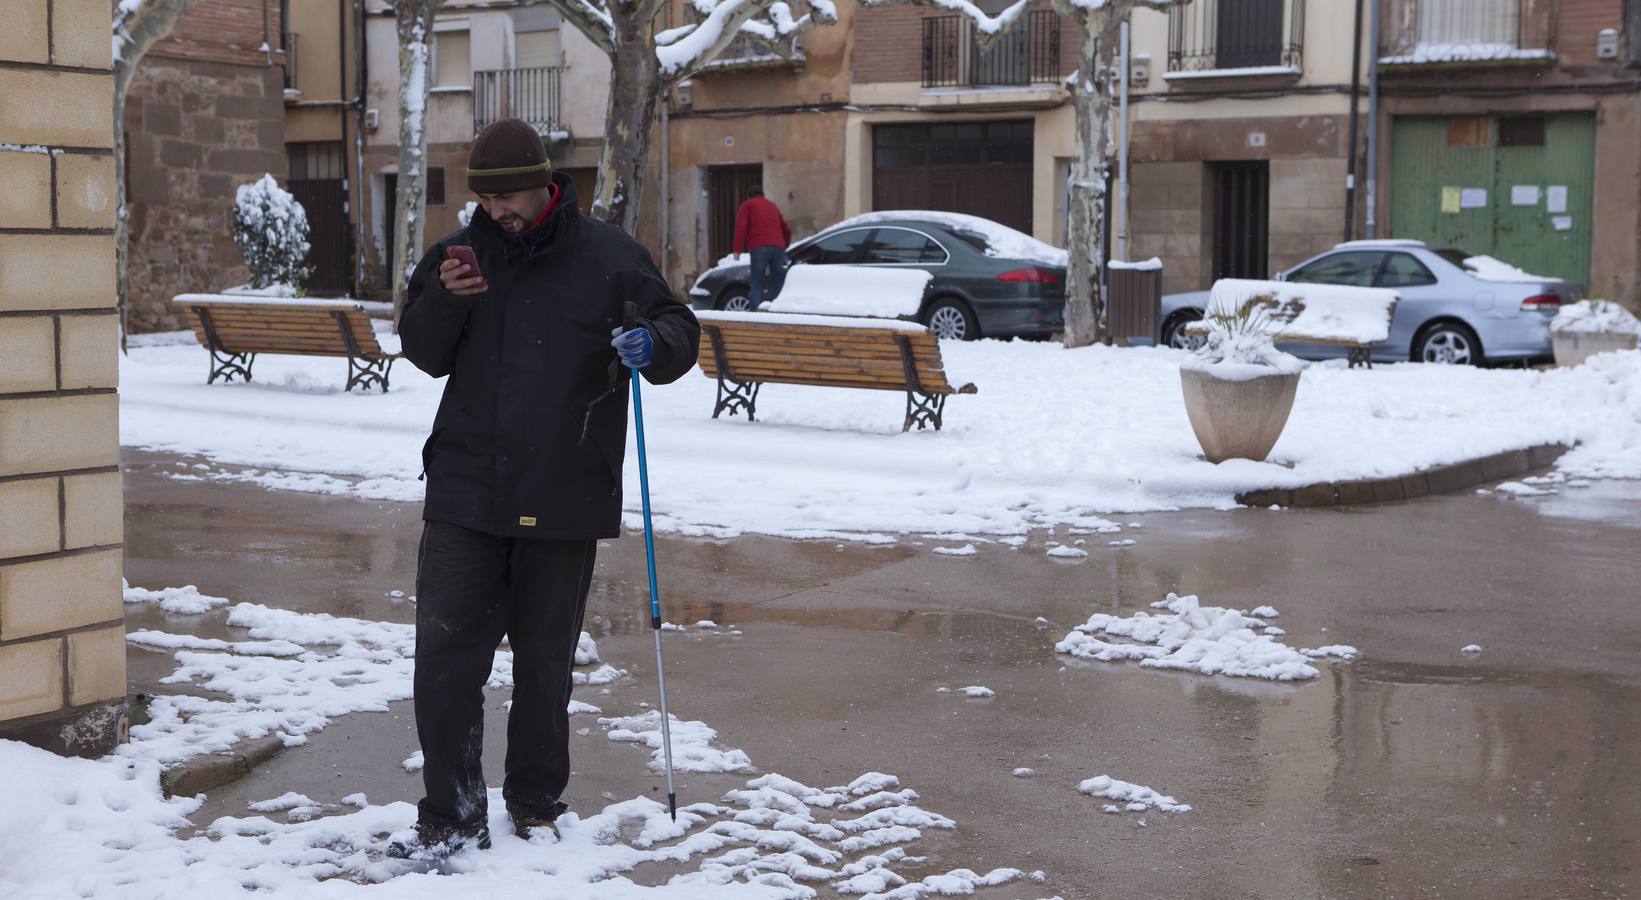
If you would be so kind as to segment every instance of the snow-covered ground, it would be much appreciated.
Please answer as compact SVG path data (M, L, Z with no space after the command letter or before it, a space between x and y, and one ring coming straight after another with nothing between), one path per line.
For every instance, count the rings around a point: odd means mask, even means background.
M900 432L905 397L893 393L768 384L759 397L758 422L710 418L716 382L693 372L670 386L645 388L652 494L658 528L690 535L730 537L745 533L890 541L904 535L1015 536L1046 526L1118 531L1110 514L1190 507L1230 508L1238 491L1387 476L1552 441L1581 443L1560 465L1572 477L1641 477L1641 353L1610 354L1571 370L1494 370L1403 364L1347 371L1341 363L1306 368L1290 423L1268 462L1205 463L1184 412L1178 370L1185 354L1165 348L1091 348L1069 351L1051 343L981 341L941 345L952 380L978 384L979 394L949 399L944 431ZM201 455L215 464L200 471L178 470L177 478L251 481L272 488L417 502L423 495L419 454L443 386L401 361L390 394L343 393L344 361L271 355L256 360L256 383L204 385L208 354L184 334L171 341L149 338L122 361L122 442L129 446ZM638 521L637 466L626 467L628 524Z
M0 814L0 897L18 900L75 897L211 900L248 895L294 898L373 896L412 898L494 895L675 900L813 898L819 889L889 900L972 894L979 887L1043 880L1014 868L936 870L910 849L929 830L953 830L957 822L918 805L919 795L893 775L869 771L845 786L814 787L769 772L712 801L689 803L672 822L664 806L642 796L565 817L527 841L513 836L499 789L491 790L493 850L463 853L436 870L383 857L387 842L410 832L417 810L409 802L374 804L362 793L348 793L334 804L289 791L250 803L246 814L193 823L203 798L164 798L158 781L162 766L248 738L276 733L295 745L339 715L378 709L411 695L413 631L409 625L300 613L240 602L229 609L227 623L249 630L245 641L204 640L185 633L142 631L128 636L138 646L173 651L179 667L165 682L192 685L194 692L153 698L149 724L132 727L130 743L99 760L65 759L17 742L0 741L0 766L9 782ZM674 758L682 771L758 773L745 751L720 746L713 728L673 717ZM655 746L658 715L652 711L598 719L609 740ZM602 662L592 638L583 634L577 654L576 682L594 684L626 673ZM658 887L637 886L625 874L646 863L668 864L675 875ZM197 599L197 590L127 590L128 603ZM498 650L490 686L510 685L511 654ZM189 602L186 614L203 614L218 604ZM651 754L614 754L636 768ZM572 701L571 713L598 714L599 708ZM420 768L420 752L403 765L408 772Z

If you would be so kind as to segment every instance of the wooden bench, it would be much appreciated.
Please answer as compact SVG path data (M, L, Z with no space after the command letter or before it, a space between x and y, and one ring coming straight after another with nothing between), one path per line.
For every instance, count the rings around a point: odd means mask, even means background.
M701 328L700 366L705 375L717 379L718 389L713 418L745 410L749 421L754 421L759 387L767 383L904 391L907 397L903 430L942 427L944 402L952 394L974 394L978 390L972 383L954 387L946 378L937 340L926 327L912 322L793 314L698 311Z
M229 383L236 376L249 383L256 355L265 353L347 358L349 367L345 389L378 387L386 393L392 364L401 355L385 353L378 342L370 320L361 304L351 301L303 300L232 295L184 294L173 297L172 305L187 312L196 340L210 352L209 384L220 378Z
M1399 295L1391 289L1240 279L1220 279L1211 288L1207 316L1248 311L1263 317L1274 342L1339 346L1347 349L1348 366L1372 368L1371 347L1388 339ZM1208 322L1199 320L1184 327L1187 334L1206 334Z

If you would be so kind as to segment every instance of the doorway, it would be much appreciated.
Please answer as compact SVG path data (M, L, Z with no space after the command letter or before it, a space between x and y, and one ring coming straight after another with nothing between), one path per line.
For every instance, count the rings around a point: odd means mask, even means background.
M1262 279L1267 277L1269 225L1269 161L1252 161L1212 163L1216 204L1214 216L1214 280L1222 278L1243 278Z
M747 192L753 185L762 184L762 164L710 166L707 170L707 189L710 264L714 264L732 252L735 232L735 220L739 206L747 197Z

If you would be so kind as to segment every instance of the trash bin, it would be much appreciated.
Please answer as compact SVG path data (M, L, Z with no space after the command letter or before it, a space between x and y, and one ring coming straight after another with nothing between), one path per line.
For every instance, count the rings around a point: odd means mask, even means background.
M1114 346L1155 346L1160 339L1160 309L1162 290L1162 265L1159 259L1153 258L1140 262L1109 261L1106 268L1108 294L1106 307L1109 339Z

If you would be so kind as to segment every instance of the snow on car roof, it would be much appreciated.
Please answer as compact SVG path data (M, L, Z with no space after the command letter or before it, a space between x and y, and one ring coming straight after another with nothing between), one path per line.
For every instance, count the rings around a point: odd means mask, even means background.
M1335 249L1388 248L1389 247L1406 248L1420 248L1428 246L1425 241L1411 239L1365 239L1344 242L1336 245Z
M840 229L888 221L926 221L955 230L969 232L981 237L987 245L986 255L996 258L1016 259L1063 267L1069 263L1067 251L1052 246L1026 234L993 221L970 215L939 211L915 210L893 210L865 213L842 221L819 232L817 237Z

